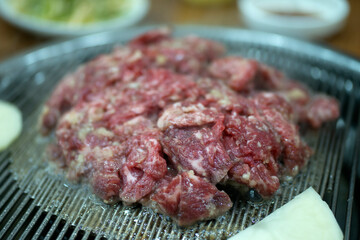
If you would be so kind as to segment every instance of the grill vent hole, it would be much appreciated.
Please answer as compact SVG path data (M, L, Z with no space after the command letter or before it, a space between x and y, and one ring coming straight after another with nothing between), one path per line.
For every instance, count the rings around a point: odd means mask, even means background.
M54 232L50 239L52 240L56 240L58 235L62 232L61 231L66 223L66 221L62 219L60 220L58 225L54 231Z
M32 238L35 234L37 230L40 226L44 219L46 215L45 211L44 213L43 211L33 226L27 234L27 235L25 239L28 240ZM37 210L39 211L38 208Z

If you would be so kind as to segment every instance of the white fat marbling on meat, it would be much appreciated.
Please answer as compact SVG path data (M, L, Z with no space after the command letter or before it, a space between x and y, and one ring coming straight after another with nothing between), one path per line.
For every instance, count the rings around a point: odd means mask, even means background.
M187 106L182 106L181 104L175 103L170 107L165 110L160 117L157 122L157 126L162 130L164 130L169 127L172 126L182 127L187 126L199 126L205 124L210 123L215 121L215 117L205 112L206 110L210 111L210 109L206 109L202 104L199 104Z
M65 114L64 115L62 121L64 121L68 122L73 125L79 123L80 120L82 116L80 112L74 111L70 111Z
M92 126L87 124L88 125L85 125L81 128L79 129L78 136L80 140L85 141L85 139L88 133L89 133L93 131L93 127Z
M101 127L97 129L96 128L95 133L96 135L101 136L110 137L110 138L114 136L114 133L110 131L103 127Z
M199 131L195 133L195 137L199 139L202 139L202 135L200 131Z
M203 161L204 163L204 159L202 155L198 155L200 156L196 159L192 159L188 162L191 164L192 168L193 169L198 173L202 175L204 175L206 172L203 166L202 165Z
M250 178L250 172L246 172L248 173L244 173L242 176L242 179L246 180L247 182Z
M125 174L127 184L131 184L136 182L137 178L132 175L131 170L130 172L127 166L124 166L123 170L124 176Z

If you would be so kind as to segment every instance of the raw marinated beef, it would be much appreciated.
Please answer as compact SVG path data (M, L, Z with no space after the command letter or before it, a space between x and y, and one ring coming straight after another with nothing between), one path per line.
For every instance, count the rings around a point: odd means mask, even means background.
M192 170L199 176L203 177L215 184L221 181L226 176L228 171L233 164L228 155L222 143L222 133L224 129L223 121L224 119L223 115L216 116L216 111L215 113L208 109L204 108L201 104L198 104L182 108L192 108L192 106L196 109L196 112L190 113L183 113L183 119L176 115L176 119L165 125L173 124L164 130L161 140L163 147L164 153L170 157L170 160L179 171ZM166 110L163 115L169 115ZM196 106L202 106L198 110ZM187 125L182 124L187 121ZM163 119L161 116L159 120ZM187 115L193 115L190 117ZM211 116L210 118L206 116Z
M258 70L258 63L254 60L248 60L237 57L226 57L213 61L209 67L209 72L212 77L223 79L228 83L229 87L237 91L249 90L253 88L254 80L257 74Z
M157 182L163 178L167 171L167 167L166 162L162 155L160 143L157 138L160 134L156 131L139 135L133 138L129 141L127 141L125 154L122 159L121 166L119 173L122 184L120 190L120 199L124 202L129 203L133 203L137 202L152 192Z
M130 82L135 78L142 75L144 69L160 67L170 69L180 73L188 73L199 74L206 69L207 63L216 58L221 56L225 51L224 47L220 44L212 41L192 36L176 39L170 38L170 32L166 30L161 30L148 33L133 40L131 44L125 47L121 47L114 50L112 54L99 56L87 64L78 68L75 73L66 76L59 86L55 90L46 105L42 119L42 131L45 135L54 128L60 116L77 103L92 101L92 95L111 87L115 84L123 82Z
M183 172L175 177L168 183L163 186L160 185L158 189L151 197L152 205L161 212L169 216L182 226L191 225L197 221L210 219L223 214L232 207L232 203L228 195L224 192L218 190L215 186L204 179L195 175L192 170L187 172Z
M310 103L306 106L304 111L303 116L305 116L305 121L307 121L312 127L317 128L321 126L323 122L330 121L335 117L333 116L339 116L339 106L337 101L333 98L321 95L313 98Z
M189 225L201 220L212 219L226 212L233 204L226 193L217 189L217 184L230 184L241 189L254 189L262 196L269 197L277 191L283 176L297 174L306 164L312 152L300 136L297 124L302 122L318 128L325 122L336 119L339 115L338 102L331 97L313 94L302 84L288 78L277 70L253 60L236 56L222 57L226 49L219 43L193 36L181 38L172 38L167 28L146 33L133 40L127 45L116 48L111 54L101 56L78 68L75 72L64 77L47 102L40 120L42 133L47 134L55 128L56 145L49 148L52 158L64 170L70 180L88 182L97 196L107 203L122 202L126 204L138 203L152 208L171 217L181 226Z
M279 168L277 161L281 153L282 148L279 137L270 124L265 121L260 120L253 116L240 116L234 112L234 113L227 117L225 125L226 127L223 138L228 154L236 163L229 172L230 179L247 186L258 190L261 195L266 196L272 195L278 188L280 183L278 176Z
M254 102L264 119L269 123L280 138L283 150L282 155L283 169L284 173L294 176L305 165L311 154L310 148L302 141L298 130L298 126L293 122L291 107L288 102L287 102L278 95L271 93L261 93L256 95L253 99Z

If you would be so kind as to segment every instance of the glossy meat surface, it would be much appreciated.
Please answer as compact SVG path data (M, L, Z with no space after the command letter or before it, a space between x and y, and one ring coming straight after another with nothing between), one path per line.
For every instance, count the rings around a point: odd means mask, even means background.
M217 189L217 183L235 185L243 189L254 189L264 197L271 197L279 188L282 177L288 175L294 176L305 166L313 152L300 136L298 123L304 123L316 128L339 117L339 106L335 98L314 94L300 83L288 78L281 72L257 61L236 56L223 57L226 49L220 43L194 36L173 38L169 29L160 29L143 34L126 45L116 48L112 53L98 57L64 77L52 94L45 106L40 121L42 134L48 134L54 130L57 142L50 150L52 158L63 169L70 180L88 182L97 196L107 203L143 204L169 216L181 226L190 225L198 221L215 218L231 208L232 204L228 194Z
M206 180L197 176L191 171L187 172L184 172L175 177L167 184L159 188L151 197L151 201L154 201L160 212L162 212L173 218L179 225L184 226L190 225L197 221L209 219L223 214L232 207L232 203L228 195L224 191L220 191Z

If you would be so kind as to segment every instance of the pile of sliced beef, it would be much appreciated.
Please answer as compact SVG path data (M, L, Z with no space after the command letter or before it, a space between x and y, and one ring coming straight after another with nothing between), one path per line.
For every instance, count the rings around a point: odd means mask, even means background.
M189 225L201 220L215 218L231 208L232 203L228 195L217 188L218 184L230 184L245 189L254 189L264 197L272 195L278 190L282 176L294 176L305 166L312 152L299 135L298 123L302 122L316 128L339 116L339 106L335 99L322 95L314 95L300 83L289 79L279 71L253 60L235 56L224 56L225 48L219 43L193 36L173 39L168 30L162 29L143 34L126 45L115 49L111 54L100 56L79 68L74 72L64 77L46 104L41 120L41 129L44 135L56 129L57 146L52 150L58 164L66 170L68 179L76 181L84 180L90 183L96 195L108 203L121 201L125 204L139 203L168 215L180 225Z

